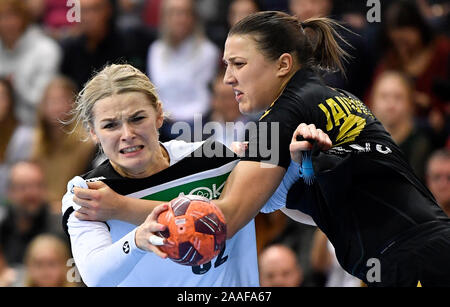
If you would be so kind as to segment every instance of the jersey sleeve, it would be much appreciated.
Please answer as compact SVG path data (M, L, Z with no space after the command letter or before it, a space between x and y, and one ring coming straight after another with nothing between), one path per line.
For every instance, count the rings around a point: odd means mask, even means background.
M299 171L301 166L297 163L292 160L282 181L277 189L261 210L262 213L270 213L275 211L280 210L292 219L300 223L309 225L316 226L315 222L313 221L312 217L298 210L293 210L285 208L286 202L287 194L290 189L295 182L301 178Z
M284 176L282 181L275 192L260 211L263 213L270 213L285 207L287 194L294 182L300 178L299 172L300 166L297 162L291 161L288 169Z
M63 199L63 212L66 219L66 227L70 240L72 248L72 252L75 262L84 282L88 286L117 286L126 278L145 254L146 252L138 248L135 243L135 234L136 228L117 241L113 243L108 227L105 222L83 221L75 217L73 208L74 204L72 191L69 188ZM72 180L71 187L74 182Z
M246 141L248 141L248 146L244 156L240 160L247 161L253 161L262 162L282 167L287 170L290 164L290 155L289 146L294 132L300 123L311 123L306 114L305 108L302 108L303 104L301 100L297 96L296 100L292 99L281 99L275 103L275 105L264 114L256 124L256 129L246 129Z

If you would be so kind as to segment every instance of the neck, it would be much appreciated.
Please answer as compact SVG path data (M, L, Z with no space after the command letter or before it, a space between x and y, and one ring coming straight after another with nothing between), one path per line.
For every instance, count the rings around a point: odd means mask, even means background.
M450 217L450 201L445 204L442 204L442 208L446 214Z
M111 161L111 164L116 171L122 176L128 178L132 178L136 179L145 178L153 175L169 167L170 165L170 158L167 152L164 147L160 145L159 150L155 155L151 162L149 162L148 167L139 172L130 172L122 168Z

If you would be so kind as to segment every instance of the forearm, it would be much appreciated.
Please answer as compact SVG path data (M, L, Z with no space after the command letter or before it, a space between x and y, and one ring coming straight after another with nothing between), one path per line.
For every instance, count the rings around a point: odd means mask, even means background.
M127 222L131 224L138 225L142 224L146 219L148 215L152 212L155 207L163 203L162 201L158 201L139 199L123 196L120 201L120 206L121 210L118 210L115 219Z
M315 235L314 233L313 244L311 250L311 264L314 269L321 272L327 272L331 265L331 259L330 252L327 245L328 244L328 240L324 233L317 229Z
M227 225L227 238L230 238L256 216L267 201L274 192L281 181L285 171L282 167L263 168L260 163L256 162L240 161L230 175L222 193L220 199L213 201L222 211L225 217Z
M138 248L135 243L135 229L117 241L113 243L109 232L103 222L82 221L78 220L72 215L68 221L68 228L75 262L85 284L89 286L117 286L132 272L136 265L146 253Z

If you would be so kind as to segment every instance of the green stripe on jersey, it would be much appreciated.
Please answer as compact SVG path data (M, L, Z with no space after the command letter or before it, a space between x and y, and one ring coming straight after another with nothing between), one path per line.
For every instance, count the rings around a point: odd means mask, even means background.
M221 192L230 173L230 172L219 176L203 179L192 181L169 188L141 197L143 199L161 201L169 201L181 195L196 195L203 196L209 199L217 199L220 195Z

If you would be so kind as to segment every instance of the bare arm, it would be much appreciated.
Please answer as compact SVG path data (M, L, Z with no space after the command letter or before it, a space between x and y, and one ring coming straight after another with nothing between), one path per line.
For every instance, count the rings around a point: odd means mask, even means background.
M234 169L227 180L226 184L219 200L214 201L224 213L227 224L227 235L229 239L240 229L248 223L259 212L275 191L281 182L286 171L284 168L259 162L241 161ZM313 125L300 124L294 132L290 146L291 158L301 164L301 152L305 150L309 150L312 146L308 141L296 141L297 135L301 135L305 138L315 140L323 151L330 148L332 144L328 136Z
M332 264L332 260L330 252L327 245L328 243L328 239L324 233L321 230L317 229L314 235L313 244L311 250L310 258L312 267L316 270L322 272L326 273L330 268Z
M266 164L261 162L241 161L237 165L233 170L228 179L219 200L213 201L224 213L227 224L227 237L230 238L256 216L256 215L274 192L280 183L285 173L285 169L281 167Z
M104 221L112 219L124 221L136 225L141 225L154 208L165 202L138 199L124 196L117 193L102 182L88 182L89 189L75 187L73 201L78 205L82 207L74 213L79 220L98 221Z

